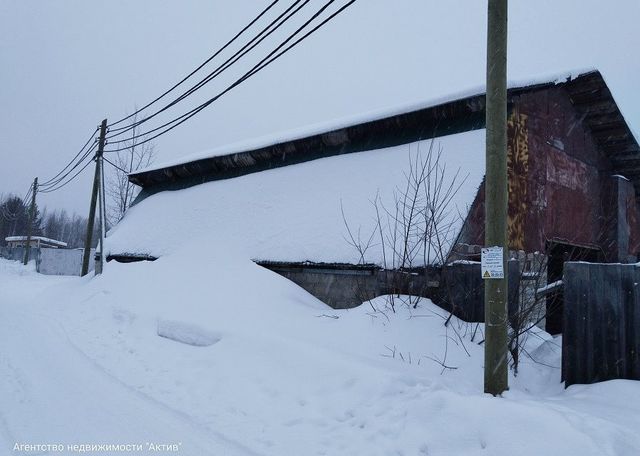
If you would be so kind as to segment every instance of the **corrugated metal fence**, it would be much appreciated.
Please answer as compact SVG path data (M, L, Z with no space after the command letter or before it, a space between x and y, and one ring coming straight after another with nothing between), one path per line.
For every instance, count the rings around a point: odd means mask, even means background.
M640 380L640 267L635 265L613 264L597 264L581 263L566 263L564 271L564 321L562 371L562 377L567 386L578 383L591 383L613 379L631 379Z
M37 272L48 275L80 275L82 262L83 251L79 249L30 248L30 253L31 261L35 259ZM0 257L18 261L23 261L24 253L24 247L18 247L12 248L4 247L0 247ZM90 261L89 266L91 271L94 269L95 261ZM93 258L95 253L95 249L91 249L91 258Z

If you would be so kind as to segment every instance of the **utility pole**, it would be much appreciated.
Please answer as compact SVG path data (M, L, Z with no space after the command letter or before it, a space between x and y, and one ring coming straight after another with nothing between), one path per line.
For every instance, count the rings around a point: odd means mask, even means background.
M81 277L87 274L89 270L89 265L92 240L92 236L94 228L95 219L96 205L98 195L98 191L100 183L100 166L104 149L106 132L107 120L105 119L101 122L98 150L96 154L96 165L93 184L87 228L85 241L83 261L81 273Z
M36 177L33 182L32 195L29 214L29 221L27 229L27 238L24 255L23 262L24 266L28 264L30 257L30 244L32 236L33 226L35 215L36 196L38 185L38 178Z
M98 159L98 163L100 170L100 183L98 196L99 202L98 206L99 210L99 220L100 236L99 240L100 260L98 264L96 264L96 274L102 274L104 263L104 245L105 229L106 217L104 192L105 188L104 175L104 161L102 155Z
M486 100L486 172L485 195L485 247L502 247L502 272L506 271L508 250L507 237L507 105L507 25L508 9L507 0L488 0L487 67ZM497 396L508 389L507 330L507 274L503 273L501 278L490 278L485 281L485 346L484 391Z

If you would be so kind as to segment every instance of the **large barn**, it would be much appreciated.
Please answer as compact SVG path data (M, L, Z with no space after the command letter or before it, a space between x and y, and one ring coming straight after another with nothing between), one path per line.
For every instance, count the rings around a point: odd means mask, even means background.
M171 253L173 246L188 239L224 241L236 246L252 259L292 279L334 307L347 307L355 301L333 287L333 282L349 283L359 276L376 274L382 268L390 269L426 267L424 287L439 287L430 265L477 259L484 235L484 144L485 96L481 91L418 106L400 109L223 148L129 175L130 181L143 187L136 204L108 238L108 258L124 261L155 258ZM640 191L640 148L599 71L592 71L551 81L512 85L508 91L509 248L521 261L521 271L534 258L545 258L545 280L551 284L561 278L564 261L578 259L603 262L636 262L640 251L640 223L637 198ZM439 222L447 228L435 251L433 238L424 240L423 253L414 255L408 264L386 250L380 221L398 220L396 211L412 175L434 157L439 157L437 169L440 183L455 187ZM368 294L387 291L376 279ZM318 279L324 274L330 281Z

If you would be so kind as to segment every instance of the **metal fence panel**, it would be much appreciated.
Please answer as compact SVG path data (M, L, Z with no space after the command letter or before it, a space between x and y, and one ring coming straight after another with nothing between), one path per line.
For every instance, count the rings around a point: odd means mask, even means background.
M567 386L578 383L590 383L614 379L640 379L640 267L634 265L582 263L566 263L564 272L565 290L564 296L562 377Z
M31 261L35 259L37 272L48 275L80 275L82 262L83 250L79 249L32 248L31 247L30 252ZM0 256L10 260L23 261L24 253L24 247L18 247L10 248L6 247L0 247ZM95 263L93 260L95 253L95 249L91 249L91 260L89 263L89 270L93 270Z

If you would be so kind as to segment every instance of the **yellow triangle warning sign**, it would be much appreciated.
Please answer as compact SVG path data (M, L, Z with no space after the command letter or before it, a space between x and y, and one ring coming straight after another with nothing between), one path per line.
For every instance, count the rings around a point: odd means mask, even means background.
M491 278L491 275L488 270L485 270L484 275L483 273L483 278Z

